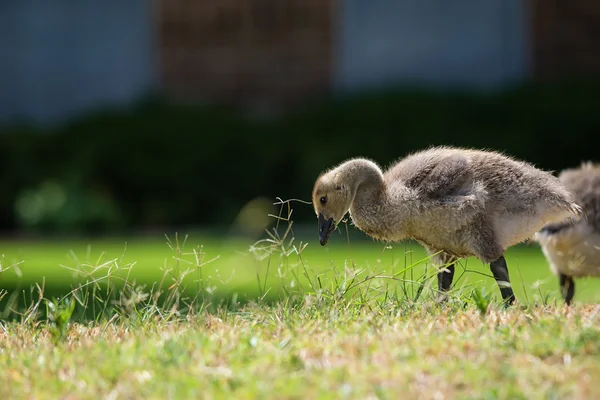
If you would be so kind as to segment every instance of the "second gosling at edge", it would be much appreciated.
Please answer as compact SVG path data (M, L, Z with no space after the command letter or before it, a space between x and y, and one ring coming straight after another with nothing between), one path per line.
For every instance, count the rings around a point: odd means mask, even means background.
M591 276L600 277L600 164L585 162L578 168L571 168L564 170L559 174L558 178L572 193L575 199L583 209L585 216L577 219L572 223L557 223L548 225L535 235L535 239L539 242L553 272L558 275L561 292L566 304L570 305L575 293L575 283L573 278Z
M384 172L375 162L361 158L351 159L320 175L314 186L312 197L315 212L318 218L321 245L325 245L338 224L349 211L354 226L373 238L390 242L413 239L422 244L438 266L446 265L438 274L439 303L444 301L451 286L457 259L474 256L489 264L492 273L499 286L504 302L511 305L515 300L504 255L506 248L529 239L546 224L565 221L571 216L579 216L583 210L573 201L571 194L556 177L529 164L495 152L451 147L436 147L414 153L400 160Z

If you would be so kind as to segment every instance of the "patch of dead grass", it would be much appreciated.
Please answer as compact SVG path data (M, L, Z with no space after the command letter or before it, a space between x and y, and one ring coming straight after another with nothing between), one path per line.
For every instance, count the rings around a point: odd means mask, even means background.
M593 378L600 375L600 334L597 305L580 305L575 307L544 307L504 309L491 307L483 318L474 305L461 310L449 307L425 312L417 310L401 315L381 308L378 312L343 308L315 311L305 308L283 310L277 307L249 306L237 313L204 314L168 323L149 323L146 327L131 328L126 322L105 324L71 324L65 343L55 345L45 324L7 324L5 333L0 333L1 394L8 397L61 398L175 398L193 396L216 399L224 396L290 398L345 397L352 398L507 398L591 398L600 396L600 389Z

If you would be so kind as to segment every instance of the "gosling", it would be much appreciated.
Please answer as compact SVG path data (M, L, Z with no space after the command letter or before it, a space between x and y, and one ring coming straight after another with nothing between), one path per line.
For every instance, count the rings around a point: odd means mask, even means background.
M326 245L331 234L348 211L354 225L373 239L389 242L412 239L423 245L432 258L434 265L441 267L438 276L438 303L445 301L452 284L456 260L473 255L489 265L506 305L512 305L515 299L504 254L508 247L529 239L546 224L566 221L571 215L579 216L582 210L573 200L571 194L556 177L529 164L495 152L443 146L432 148L411 154L395 163L385 172L374 162L361 158L351 159L319 176L314 186L312 198L318 221L321 245Z
M582 164L579 168L567 169L559 173L559 179L572 193L575 201L582 206L585 217L578 218L574 223L556 223L547 225L535 235L535 240L539 243L552 271L558 276L560 289L566 305L570 305L575 293L574 277L595 276L600 276L600 165L589 162Z

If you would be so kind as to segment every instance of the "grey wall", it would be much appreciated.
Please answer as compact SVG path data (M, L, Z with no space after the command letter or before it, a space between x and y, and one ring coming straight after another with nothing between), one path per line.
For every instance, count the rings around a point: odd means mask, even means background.
M514 81L527 76L529 69L528 29L525 0L340 0L341 16L338 27L338 45L335 61L334 84L338 89L354 89L394 82L441 85L465 85L473 87L490 87Z
M20 115L41 122L57 121L103 105L119 105L136 98L157 84L153 0L0 0L0 124ZM339 0L340 14L335 50L333 86L338 89L354 89L400 82L487 87L514 81L526 76L529 70L526 8L522 0Z
M99 106L123 104L142 94L154 84L156 78L153 40L154 34L152 1L146 0L0 0L0 122L5 122L16 116L25 117L40 122L56 121Z

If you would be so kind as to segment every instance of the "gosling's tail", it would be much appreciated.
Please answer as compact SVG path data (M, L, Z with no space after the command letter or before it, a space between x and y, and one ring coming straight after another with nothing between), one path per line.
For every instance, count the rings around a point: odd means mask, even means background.
M575 203L571 203L569 206L569 210L572 215L578 217L585 217L583 209L578 205Z

